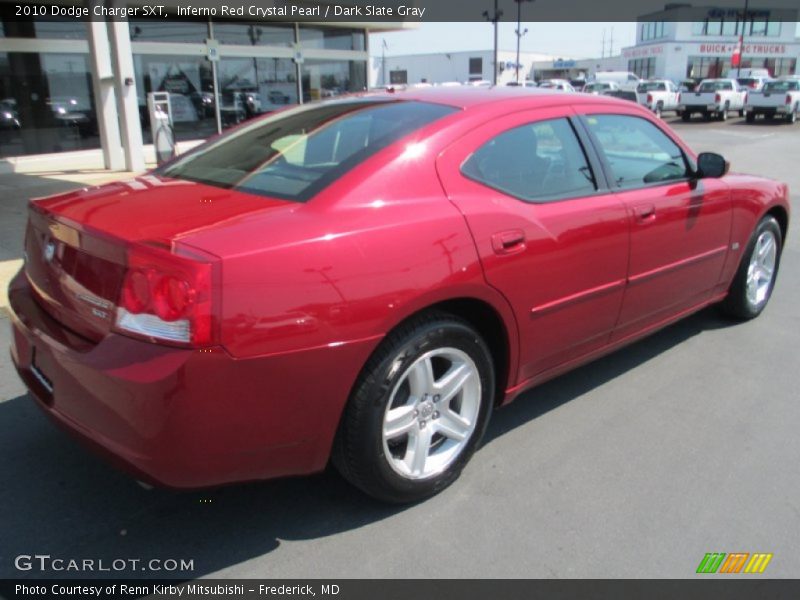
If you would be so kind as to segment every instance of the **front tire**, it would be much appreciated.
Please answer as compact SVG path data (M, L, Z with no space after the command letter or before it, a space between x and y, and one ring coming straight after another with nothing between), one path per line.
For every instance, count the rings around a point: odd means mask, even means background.
M456 480L483 437L494 402L495 376L491 354L481 336L467 323L452 315L436 312L417 317L390 334L367 363L356 384L343 416L334 447L333 462L346 479L369 495L386 502L401 503L417 501L440 492Z
M759 223L749 241L736 274L731 285L728 295L721 305L724 312L730 316L740 319L747 320L757 317L765 308L772 294L779 266L782 247L782 236L780 226L774 217L766 216Z

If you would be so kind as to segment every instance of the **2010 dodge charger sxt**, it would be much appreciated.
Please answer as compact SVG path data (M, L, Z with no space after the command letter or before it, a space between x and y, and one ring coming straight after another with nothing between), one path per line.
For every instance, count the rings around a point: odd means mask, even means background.
M508 88L456 90L445 88L356 96L293 108L243 125L143 177L30 202L24 267L10 285L14 363L38 404L58 422L146 480L174 487L195 487L321 471L331 459L347 479L371 495L390 501L411 501L439 492L457 477L479 443L493 407L509 402L520 392L715 302L736 318L754 318L765 308L773 288L789 220L788 187L770 180L730 173L721 155L696 154L644 108L614 99Z

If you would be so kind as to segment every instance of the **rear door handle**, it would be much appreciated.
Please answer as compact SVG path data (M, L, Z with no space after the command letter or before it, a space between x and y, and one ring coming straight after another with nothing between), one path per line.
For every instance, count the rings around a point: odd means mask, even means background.
M652 204L646 204L644 205L635 206L633 210L635 215L636 221L642 223L651 221L655 219L656 213L655 206Z
M496 233L491 236L493 250L496 254L503 255L513 254L524 250L526 246L525 243L526 239L523 230L509 230Z

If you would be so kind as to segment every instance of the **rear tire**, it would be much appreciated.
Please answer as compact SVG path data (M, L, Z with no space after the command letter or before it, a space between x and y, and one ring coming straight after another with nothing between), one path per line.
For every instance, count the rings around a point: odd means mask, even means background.
M789 124L795 124L797 121L797 108L787 115L786 120Z
M656 118L661 119L662 117L663 106L661 102L659 102L656 106L654 112Z
M747 320L757 317L765 308L772 294L779 267L782 248L782 236L780 226L773 216L765 216L758 224L748 243L735 276L730 286L728 295L721 305L723 312L735 318Z
M743 108L742 110L739 110L739 117L744 117L746 116L746 112Z
M386 502L405 503L424 499L440 492L456 480L483 437L494 404L495 376L491 353L482 338L467 322L446 313L436 312L422 315L399 327L386 338L366 364L356 384L343 416L334 446L333 463L347 480L370 496Z
M727 103L726 103L722 110L718 115L718 119L721 121L727 121L728 119L728 113L729 107Z
M748 112L745 117L747 123L754 123L756 119L756 114L752 113L753 112Z
M687 122L690 120L691 116L689 112L688 111L684 111L680 114L682 121Z

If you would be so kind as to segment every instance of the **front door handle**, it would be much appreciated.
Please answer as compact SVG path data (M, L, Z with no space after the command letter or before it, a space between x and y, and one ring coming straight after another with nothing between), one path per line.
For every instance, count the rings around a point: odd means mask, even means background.
M523 251L527 245L525 243L526 239L523 230L509 230L496 233L491 236L493 251L499 255L508 255Z
M655 219L656 213L654 204L646 204L640 205L634 207L633 211L637 222L643 223L651 221Z

